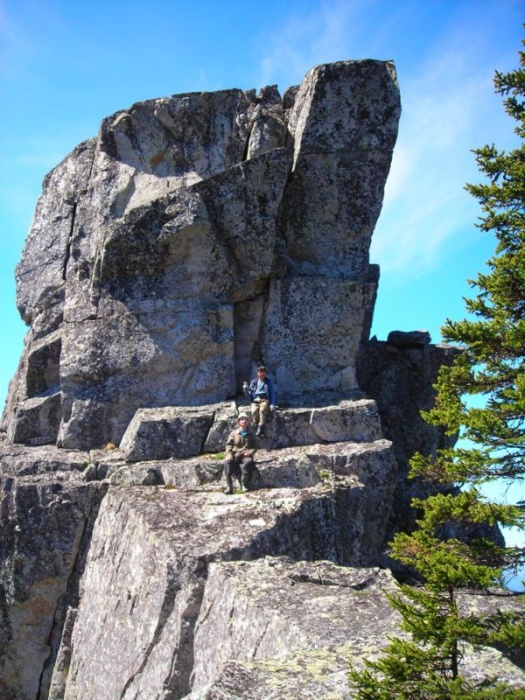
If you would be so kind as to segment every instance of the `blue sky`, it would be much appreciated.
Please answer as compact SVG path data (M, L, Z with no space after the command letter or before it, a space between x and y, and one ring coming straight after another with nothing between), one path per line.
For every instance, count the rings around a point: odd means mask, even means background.
M102 118L141 100L190 91L210 91L233 87L249 89L277 83L282 94L287 87L299 83L309 68L319 63L360 58L393 59L397 66L403 109L399 134L382 213L372 242L371 261L381 265L381 277L372 333L384 340L390 330L428 329L434 342L440 341L440 328L446 318L461 319L464 315L463 297L472 294L466 280L475 277L494 250L494 241L473 226L480 213L478 205L464 190L465 183L481 181L471 150L490 142L507 149L515 145L514 124L504 113L501 98L493 93L493 70L508 71L517 67L525 14L522 0L291 0L265 0L264 4L234 1L124 0L2 0L0 6L0 221L2 246L0 284L2 347L0 366L0 397L2 404L22 350L25 330L15 305L14 268L19 259L45 175L81 141L96 135Z

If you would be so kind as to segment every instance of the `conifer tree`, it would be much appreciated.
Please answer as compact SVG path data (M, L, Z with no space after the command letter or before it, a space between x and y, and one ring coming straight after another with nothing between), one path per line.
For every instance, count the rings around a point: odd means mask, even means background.
M436 495L412 502L421 514L413 534L397 534L392 544L392 557L411 567L424 582L422 586L399 585L399 595L389 597L392 605L401 615L405 636L391 639L381 659L366 662L364 671L350 670L350 680L358 700L453 700L461 698L525 698L525 689L505 686L492 677L476 685L461 672L465 647L497 646L511 656L525 654L525 608L488 615L467 613L463 602L466 591L486 591L504 583L503 571L524 564L524 549L504 547L490 533L493 526L511 526L524 529L523 507L493 502L482 495L481 486L493 480L524 480L525 472L525 147L525 53L520 50L520 68L506 74L495 72L495 91L503 96L506 113L518 123L515 129L521 145L507 153L489 145L474 151L478 167L489 182L465 187L480 203L483 215L477 228L496 237L495 255L487 262L487 270L469 284L478 291L474 299L465 299L468 318L459 322L447 320L442 330L444 339L458 345L462 349L451 366L442 367L438 376L435 407L423 416L430 424L442 426L447 434L461 436L460 446L445 449L432 456L415 455L411 463L411 476L429 480L437 486Z

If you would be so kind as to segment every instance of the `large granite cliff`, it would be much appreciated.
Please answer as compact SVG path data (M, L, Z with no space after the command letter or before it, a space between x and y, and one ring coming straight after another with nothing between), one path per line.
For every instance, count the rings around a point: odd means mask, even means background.
M119 441L138 407L210 404L235 395L257 359L265 358L282 395L356 388L355 361L360 341L368 335L377 283L377 269L369 264L369 242L380 210L400 113L399 95L393 64L374 61L330 64L313 69L299 87L287 91L283 98L270 86L259 93L228 90L216 93L193 93L139 103L104 120L97 138L82 144L47 177L17 273L17 304L31 331L6 422L9 439L31 445L54 443L66 448L83 449Z
M385 598L396 586L385 553L389 533L412 524L406 463L416 449L430 454L445 438L422 421L418 411L431 405L438 367L452 360L454 349L432 345L426 332L394 333L383 343L369 337L380 271L369 260L370 241L380 210L401 114L394 64L364 59L317 66L282 96L275 87L179 95L138 103L103 120L98 136L81 144L46 177L17 275L17 305L30 330L1 421L0 700L226 699L349 698L346 665L378 653L399 622ZM277 388L279 406L257 453L256 490L231 496L223 494L221 451L245 399L240 388L261 359L266 363ZM512 683L523 684L523 672L499 651L486 649L467 652L469 674L480 677L491 668Z

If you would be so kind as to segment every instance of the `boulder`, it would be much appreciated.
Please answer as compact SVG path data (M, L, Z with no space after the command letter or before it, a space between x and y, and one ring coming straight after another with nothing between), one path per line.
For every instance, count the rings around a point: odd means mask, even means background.
M127 461L143 461L147 459L165 459L171 456L178 458L190 457L201 453L213 420L213 410L205 407L197 408L175 408L158 409L139 409L132 420L123 437L120 447Z
M429 345L431 340L430 334L426 331L420 330L418 331L405 332L401 331L392 331L388 334L387 341L388 344L397 348L421 348Z

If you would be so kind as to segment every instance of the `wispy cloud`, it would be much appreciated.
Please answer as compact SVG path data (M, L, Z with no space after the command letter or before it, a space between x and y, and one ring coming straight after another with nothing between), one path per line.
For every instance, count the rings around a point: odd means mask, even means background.
M459 5L456 14L449 12L441 27L433 33L433 43L418 44L418 4L404 3L398 14L382 0L362 2L323 2L313 11L289 16L280 30L267 39L260 65L260 85L278 82L282 88L299 82L307 70L315 64L350 58L374 57L393 58L398 65L403 110L398 141L386 190L383 211L373 238L371 260L380 263L382 271L417 277L436 267L452 248L458 250L473 239L461 234L467 226L471 229L479 213L476 202L464 190L464 183L481 180L471 150L493 140L502 148L512 136L512 127L493 91L492 76L503 56L502 42L495 40L499 22L504 21L493 4L484 2L482 15L474 5ZM373 35L360 32L362 26L378 28ZM517 55L517 47L508 47L505 57ZM508 0L506 6L512 11L513 3Z
M441 59L431 56L419 74L409 83L401 86L404 107L398 142L385 195L384 209L374 237L371 251L373 260L380 263L383 271L396 272L416 277L439 265L440 258L452 249L458 250L468 239L458 234L467 227L472 226L479 213L476 202L464 191L464 183L482 180L482 175L477 171L472 149L494 140L502 147L511 140L512 126L503 112L500 99L494 95L492 81L494 67L482 51L482 45L476 46L466 28L464 36L445 37L436 51L440 51Z
M361 10L362 2L350 3L338 0L334 2L319 3L314 11L308 12L301 11L289 15L284 24L275 31L273 35L265 38L263 51L260 60L260 70L259 85L278 82L282 90L300 81L308 69L317 64L345 59L348 55L348 44L352 42L351 36L353 32L352 27L356 25L354 21Z

